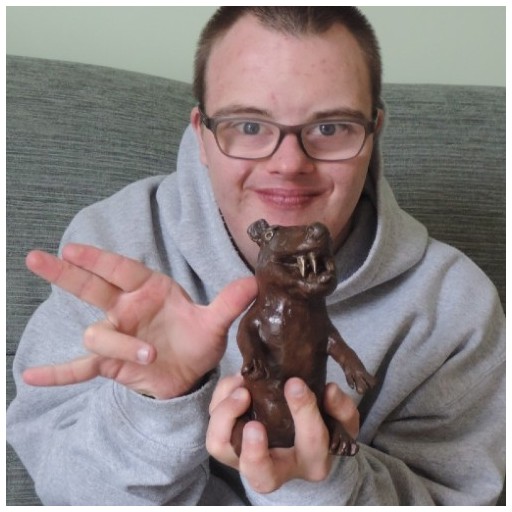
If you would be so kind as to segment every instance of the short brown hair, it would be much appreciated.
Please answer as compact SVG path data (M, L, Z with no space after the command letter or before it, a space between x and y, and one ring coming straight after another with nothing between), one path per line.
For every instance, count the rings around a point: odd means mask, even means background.
M373 109L381 107L382 68L379 45L373 29L364 15L356 7L294 7L222 7L217 10L202 31L196 52L194 74L193 88L195 96L199 104L203 105L206 91L206 67L214 42L227 31L244 15L253 15L266 27L278 31L297 35L310 34L321 34L337 23L347 28L355 38L360 46L366 58L370 76Z

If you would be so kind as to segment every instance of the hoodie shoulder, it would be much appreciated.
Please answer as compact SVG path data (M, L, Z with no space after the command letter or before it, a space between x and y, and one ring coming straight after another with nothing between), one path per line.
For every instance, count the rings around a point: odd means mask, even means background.
M160 231L159 224L158 203L156 198L157 192L162 183L167 180L173 181L175 177L171 174L167 176L156 176L133 182L111 196L89 206L78 212L65 232L61 245L72 242L88 244L144 261L148 252L155 248L155 234Z

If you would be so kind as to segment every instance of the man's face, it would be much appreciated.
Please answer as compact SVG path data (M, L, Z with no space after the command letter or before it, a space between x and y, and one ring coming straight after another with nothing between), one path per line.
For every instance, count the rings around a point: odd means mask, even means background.
M336 25L324 34L295 37L267 29L250 15L238 21L213 47L206 72L206 95L204 109L207 116L239 116L271 121L287 125L296 125L324 118L346 117L346 112L357 113L371 120L372 108L369 74L362 52L353 36L342 26ZM351 160L336 162L321 162L312 160L303 152L295 135L289 133L272 156L257 160L234 159L224 155L218 148L213 133L202 126L198 112L195 108L190 116L199 141L202 161L208 168L215 196L228 228L236 244L250 264L255 265L258 248L246 234L247 227L256 220L264 217L270 224L297 225L320 221L327 225L338 248L350 230L350 220L363 188L373 147L373 136L369 137L359 155Z

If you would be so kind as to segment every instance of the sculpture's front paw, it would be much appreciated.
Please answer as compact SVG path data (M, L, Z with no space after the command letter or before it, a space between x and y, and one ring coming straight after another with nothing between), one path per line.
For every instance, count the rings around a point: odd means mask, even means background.
M250 380L269 379L269 373L265 365L261 360L257 359L252 359L247 363L243 364L241 372L243 377Z
M368 373L364 367L357 365L354 369L354 367L345 368L346 379L349 386L353 389L355 388L358 393L362 395L375 385L376 381L375 377Z
M341 424L332 418L330 418L327 422L330 433L330 443L329 450L331 454L339 456L353 456L358 452L359 448L356 442L345 430Z

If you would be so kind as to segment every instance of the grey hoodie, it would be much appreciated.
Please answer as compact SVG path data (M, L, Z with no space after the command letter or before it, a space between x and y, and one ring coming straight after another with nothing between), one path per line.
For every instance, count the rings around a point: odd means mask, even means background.
M227 350L220 367L200 389L184 397L162 401L149 399L102 377L83 384L51 388L36 388L25 385L19 376L25 367L65 361L83 354L82 337L84 328L103 317L100 311L55 288L47 301L35 312L21 340L14 366L18 394L7 413L7 435L35 482L37 491L44 504L177 505L210 504L298 505L491 504L500 496L505 464L505 325L503 311L494 287L480 269L456 249L429 238L426 228L399 208L377 162L373 161L355 216L354 230L336 256L340 284L327 301L332 321L378 381L378 386L362 399L347 386L342 370L330 360L327 379L334 381L358 403L361 416L360 451L355 457L338 457L327 479L316 484L293 479L271 494L256 494L238 474L209 459L205 446L209 402L219 376L239 372L241 360L235 340L237 320L230 330ZM181 144L176 173L134 183L108 199L82 210L63 236L62 245L71 241L91 244L129 256L175 278L197 302L208 303L230 281L251 274L231 243L216 205L205 168L200 164L195 136L189 126Z

